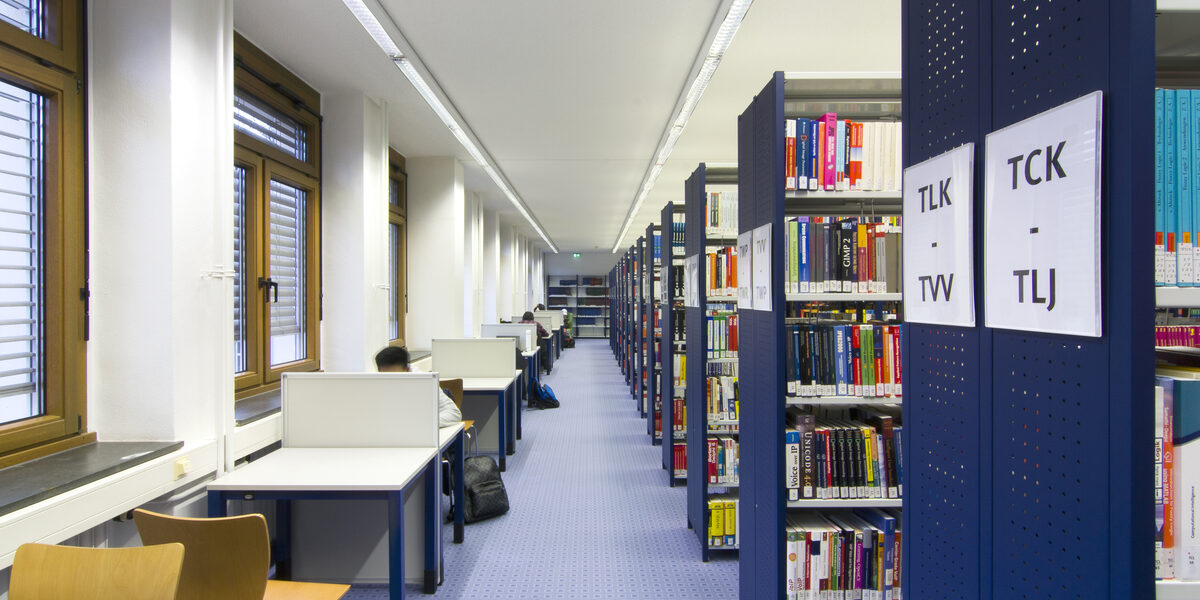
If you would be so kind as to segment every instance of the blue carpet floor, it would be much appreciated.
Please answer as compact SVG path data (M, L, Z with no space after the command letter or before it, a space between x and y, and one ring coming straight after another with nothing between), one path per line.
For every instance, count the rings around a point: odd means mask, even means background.
M575 349L565 350L551 375L544 377L562 403L561 409L524 412L523 433L515 455L508 458L504 480L510 500L510 513L496 519L467 526L464 544L450 544L450 527L445 527L445 581L436 594L437 598L479 600L636 599L655 600L736 599L739 575L735 556L716 557L702 564L697 536L687 528L685 487L670 488L661 465L661 448L652 446L606 340L579 340ZM387 599L386 586L355 586L346 600ZM407 586L406 595L419 599L419 588Z

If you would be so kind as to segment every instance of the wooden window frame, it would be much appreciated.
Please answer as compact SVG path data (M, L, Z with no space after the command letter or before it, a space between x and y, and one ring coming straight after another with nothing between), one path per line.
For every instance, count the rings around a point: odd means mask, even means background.
M43 95L46 100L44 141L43 204L40 210L42 295L40 299L42 354L39 371L43 384L44 415L0 425L0 468L94 440L95 436L87 432L86 377L87 282L86 277L86 176L84 154L85 103L81 80L73 73L81 61L80 4L68 1L51 3L59 18L52 27L60 50L50 51L45 41L3 22L0 28L0 79ZM56 36L59 31L76 32L72 35Z
M247 310L247 371L235 374L235 401L278 388L282 372L320 370L321 254L320 211L321 193L321 118L316 112L320 105L320 96L316 91L236 32L234 38L235 64L234 84L236 89L296 120L305 130L307 152L304 161L238 131L234 131L235 163L247 168L246 285L247 307L262 307L262 310ZM270 304L267 300L267 290L256 285L258 277L269 277L269 221L268 217L269 187L272 178L306 190L306 199L305 290L306 358L272 367L270 363Z
M82 37L81 32L83 11L79 0L46 0L46 37L39 37L24 31L8 22L0 21L0 42L72 73L80 72Z
M399 270L400 289L396 295L397 301L396 311L398 324L398 338L388 340L388 346L406 346L407 283L407 178L405 157L389 147L389 195L388 204L389 214L388 219L389 227L396 224L400 229L399 255L388 259L395 260ZM400 201L398 206L390 202L390 190L392 182L398 183Z

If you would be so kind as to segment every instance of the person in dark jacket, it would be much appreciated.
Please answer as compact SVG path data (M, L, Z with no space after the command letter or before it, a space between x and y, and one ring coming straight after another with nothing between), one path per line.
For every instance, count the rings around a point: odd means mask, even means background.
M530 311L523 312L521 323L537 325L537 330L539 337L549 337L550 335L542 325L534 319L534 314Z

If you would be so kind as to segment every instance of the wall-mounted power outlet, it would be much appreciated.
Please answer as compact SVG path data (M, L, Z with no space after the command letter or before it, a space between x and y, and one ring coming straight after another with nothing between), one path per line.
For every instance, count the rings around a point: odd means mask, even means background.
M189 458L185 457L180 457L174 463L174 478L179 479L191 471L191 463Z

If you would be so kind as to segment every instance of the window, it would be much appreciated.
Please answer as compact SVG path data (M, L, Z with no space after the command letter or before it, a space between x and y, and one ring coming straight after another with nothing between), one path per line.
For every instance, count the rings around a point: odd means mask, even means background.
M84 118L82 85L73 72L81 57L64 55L63 49L79 51L78 3L5 0L0 1L0 467L93 439L86 432L85 372L86 296L84 229L85 205L83 147Z
M407 178L405 167L405 158L394 150L390 150L389 163L389 208L388 241L389 295L388 338L391 345L403 346L405 342L405 321L407 309L406 278L406 238Z
M275 388L283 371L315 371L319 366L319 163L319 117L312 107L320 105L317 93L242 38L235 35L236 62L234 112L235 146L234 183L234 333L235 387L239 398Z

